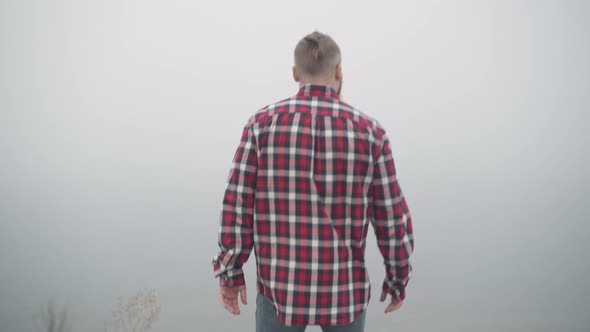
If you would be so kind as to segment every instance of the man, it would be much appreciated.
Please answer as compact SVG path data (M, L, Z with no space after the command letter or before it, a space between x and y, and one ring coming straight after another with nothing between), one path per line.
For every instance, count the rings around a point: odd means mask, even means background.
M213 260L215 276L220 276L220 301L227 310L236 315L240 313L238 294L243 304L247 303L245 282L242 267L254 247L256 257L257 285L256 332L304 331L307 325L320 325L323 331L364 331L365 313L370 297L370 285L364 261L368 223L372 223L386 270L380 300L384 301L389 293L391 301L384 312L388 313L400 308L405 297L405 289L412 270L409 260L414 244L410 212L398 183L389 140L384 130L378 122L339 99L342 86L341 54L338 45L328 36L316 31L301 40L295 48L293 74L301 89L294 97L266 106L251 117L244 128L240 144L235 154L224 197L219 236L220 253Z

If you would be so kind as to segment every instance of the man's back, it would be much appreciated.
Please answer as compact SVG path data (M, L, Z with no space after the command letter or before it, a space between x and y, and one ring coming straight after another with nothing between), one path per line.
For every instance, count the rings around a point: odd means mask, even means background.
M231 220L241 202L255 200L253 212L242 221L254 232L244 234L242 226L232 239L255 247L257 261L258 290L277 306L279 319L288 325L316 324L321 325L347 324L355 319L368 305L370 286L364 263L365 240L370 220L375 217L394 216L401 220L408 212L391 169L383 168L388 163L378 163L389 157L381 154L389 145L384 130L373 120L340 100L333 90L324 86L304 85L296 96L265 107L250 119L244 130L244 138L235 158L236 166L230 177L228 191L224 199L224 214L230 214L225 220ZM386 243L382 249L400 257L408 256L411 227L397 227L397 237L404 244L396 250ZM377 225L376 232L385 227Z
M364 262L365 240L371 221L386 268L382 299L387 292L400 301L405 298L405 288L411 272L409 257L413 249L413 239L411 217L397 180L389 141L384 130L377 122L339 99L339 93L330 86L315 84L302 84L296 96L265 107L251 117L244 128L240 144L236 152L224 197L219 238L220 253L214 259L215 276L220 276L222 289L245 286L242 268L253 247L257 256L257 290L272 306L280 323L287 325L317 325L328 326L349 324L365 312L370 296L370 284Z

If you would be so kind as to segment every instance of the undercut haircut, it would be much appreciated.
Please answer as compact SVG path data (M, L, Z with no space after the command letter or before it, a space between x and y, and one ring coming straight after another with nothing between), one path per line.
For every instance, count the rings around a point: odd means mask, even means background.
M341 60L341 53L339 47L331 37L322 33L316 31L304 37L296 46L294 53L294 59L296 70L300 76L309 77L326 77L333 74L336 66Z

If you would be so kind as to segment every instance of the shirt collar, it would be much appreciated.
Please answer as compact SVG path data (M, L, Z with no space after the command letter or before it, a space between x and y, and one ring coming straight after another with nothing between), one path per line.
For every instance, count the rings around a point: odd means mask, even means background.
M339 99L336 91L332 88L328 86L320 85L308 84L304 84L297 93L297 97L321 97L328 98Z

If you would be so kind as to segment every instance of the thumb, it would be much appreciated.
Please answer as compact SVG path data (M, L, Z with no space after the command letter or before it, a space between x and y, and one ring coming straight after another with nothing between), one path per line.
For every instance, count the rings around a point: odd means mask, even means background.
M247 304L247 291L245 286L244 286L240 288L240 296L243 304Z
M387 297L387 292L384 290L382 290L380 298L380 302L384 302Z

